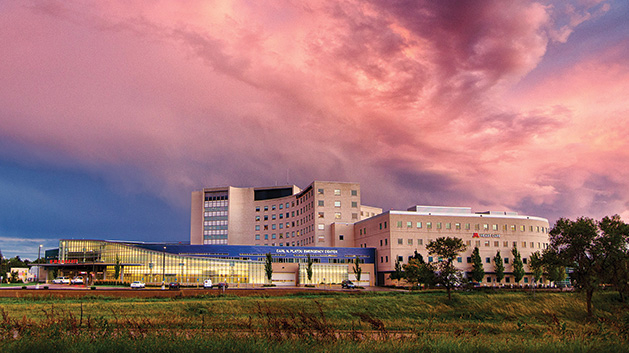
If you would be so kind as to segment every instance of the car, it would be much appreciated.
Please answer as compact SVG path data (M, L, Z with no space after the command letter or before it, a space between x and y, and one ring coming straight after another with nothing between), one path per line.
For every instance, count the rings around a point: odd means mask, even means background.
M72 284L84 284L84 280L82 276L75 276L71 281Z
M352 289L356 288L356 286L352 281L348 280L343 280L341 283L342 288Z
M58 276L51 282L54 284L70 284L70 280L68 277L62 276Z
M213 286L211 279L208 279L204 281L203 287L206 288L212 288Z
M177 282L170 282L169 285L169 289L172 290L179 290L180 288L180 284Z
M228 283L224 282L220 282L215 286L219 289L227 289L228 287Z
M135 281L130 284L131 289L132 288L145 288L145 283L140 281Z

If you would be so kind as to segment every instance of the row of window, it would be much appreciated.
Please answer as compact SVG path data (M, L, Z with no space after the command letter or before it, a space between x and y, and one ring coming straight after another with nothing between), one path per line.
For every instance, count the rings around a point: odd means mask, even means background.
M502 247L518 247L518 242L514 241L509 244L509 241L504 241L476 240L474 243L475 246L481 248L481 243L486 247L491 247L493 242L493 247ZM529 242L523 241L520 243L522 248L527 248L527 246L532 249L536 248L540 249L544 248L545 250L548 246L548 243L536 242ZM409 238L406 242L407 245L412 246L414 245L414 239ZM397 245L404 245L404 238L397 238ZM380 246L387 245L387 239L385 238L383 243L383 239L380 240ZM423 239L416 239L416 245L423 245ZM466 240L466 244L468 248L472 246L472 240ZM429 242L432 239L428 239Z
M334 192L334 196L341 196L341 189L334 189L333 194ZM324 191L325 192L323 188L319 188L318 187L317 192L320 195L324 195ZM351 196L356 196L358 195L357 190L352 189L351 192Z
M471 230L471 224L469 223L461 224L463 223L449 223L435 222L435 229L444 229L451 230L449 229L461 230L462 226L466 230ZM486 223L482 225L478 223L474 225L474 230L493 231L499 231L499 224L490 224ZM423 222L418 222L406 221L406 228L414 228L420 229L424 226ZM548 228L544 227L530 225L529 228L529 232L548 232ZM512 224L512 225L503 224L502 230L505 231L510 230L514 233L518 228L516 225ZM426 222L425 225L426 229L433 229L433 222ZM397 228L404 228L404 221L397 221ZM521 224L518 229L522 232L526 231L526 226ZM388 228L386 222L384 222L384 229ZM380 222L380 229L383 229L383 224Z

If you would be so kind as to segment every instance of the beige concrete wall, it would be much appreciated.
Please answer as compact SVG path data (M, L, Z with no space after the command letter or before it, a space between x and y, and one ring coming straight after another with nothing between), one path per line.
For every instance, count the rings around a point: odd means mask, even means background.
M204 197L204 191L193 191L191 198L191 209L190 232L190 241L191 245L203 245L203 231Z
M548 221L537 217L515 216L500 216L471 214L467 216L447 215L420 215L401 212L401 214L386 213L356 224L354 229L355 247L375 247L377 267L380 272L393 271L397 257L402 255L402 264L406 264L415 251L419 252L427 262L430 256L426 249L426 243L439 237L457 237L463 240L468 249L460 255L462 262L455 263L461 271L470 271L472 264L467 262L475 246L479 247L480 254L486 272L494 272L493 258L499 250L502 257L509 257L509 263L505 265L505 272L512 272L512 257L511 250L515 242L523 260L528 259L533 252L541 251L548 245ZM474 233L491 235L491 237L474 237ZM421 222L421 228L417 228L417 222ZM460 229L457 229L456 223L460 224ZM449 222L450 229L446 228ZM434 255L433 260L438 261ZM527 264L524 269L528 271ZM402 222L400 228L398 222ZM427 227L430 222L431 228ZM486 263L488 257L490 262Z

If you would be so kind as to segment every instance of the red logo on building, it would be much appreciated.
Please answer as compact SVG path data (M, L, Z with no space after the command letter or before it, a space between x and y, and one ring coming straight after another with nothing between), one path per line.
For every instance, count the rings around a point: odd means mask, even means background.
M479 238L479 233L473 233L473 238Z

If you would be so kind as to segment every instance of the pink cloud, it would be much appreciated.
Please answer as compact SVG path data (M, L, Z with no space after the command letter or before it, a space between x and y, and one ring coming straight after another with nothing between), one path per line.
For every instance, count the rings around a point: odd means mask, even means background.
M218 184L262 185L287 179L302 185L313 179L358 180L373 193L373 203L400 208L423 202L498 208L539 207L545 210L561 204L560 213L590 212L587 208L602 198L609 201L599 212L626 212L624 191L605 191L626 189L626 111L623 94L627 89L626 43L559 70L526 88L516 83L541 66L550 45L570 45L570 35L582 24L604 15L610 8L604 3L577 3L568 7L549 3L488 1L474 4L423 1L384 3L317 1L306 4L295 2L188 2L185 6L171 2L100 2L93 4L50 2L5 4L0 41L6 44L0 56L1 135L16 137L33 148L55 151L131 190L162 190L164 197L186 206L189 189ZM106 171L113 165L127 165L138 170L137 180L128 181ZM601 128L600 121L615 125L614 129Z

